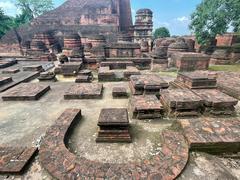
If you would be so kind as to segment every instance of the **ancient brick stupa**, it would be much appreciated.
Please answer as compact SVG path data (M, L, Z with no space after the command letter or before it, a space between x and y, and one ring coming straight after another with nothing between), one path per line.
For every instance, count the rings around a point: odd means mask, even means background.
M70 30L79 33L83 36L99 34L107 35L109 39L116 37L116 34L120 32L128 32L130 27L132 26L132 20L131 13L130 0L67 0L63 5L36 18L29 24L22 26L15 31L11 31L2 38L0 42L0 53L6 53L19 54L21 49L22 49L22 45L27 44L24 42L31 42L35 34L39 33L48 32L52 31L57 40L61 42L62 38L61 35Z

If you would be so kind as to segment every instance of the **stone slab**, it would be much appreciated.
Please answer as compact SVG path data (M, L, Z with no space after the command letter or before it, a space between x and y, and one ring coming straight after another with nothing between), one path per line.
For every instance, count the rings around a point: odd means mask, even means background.
M77 84L73 85L66 91L64 95L64 99L68 100L75 99L98 99L102 98L103 88L103 84L95 83L83 83L81 84Z
M178 120L178 122L177 122L182 130L184 135L187 140L191 150L207 151L214 152L228 152L232 151L239 152L240 148L240 120L236 118L226 119L203 118L199 119Z
M37 151L37 148L33 147L32 148L24 147L0 147L0 173L19 173L23 171L23 170L26 166Z
M36 83L23 83L5 92L2 96L3 101L32 101L40 99L46 92L50 90L50 86L38 84Z
M160 102L158 98L154 95L147 95L145 96L133 96L130 101L131 110L133 115L133 118L140 119L152 119L159 118L163 117L164 113L163 105Z

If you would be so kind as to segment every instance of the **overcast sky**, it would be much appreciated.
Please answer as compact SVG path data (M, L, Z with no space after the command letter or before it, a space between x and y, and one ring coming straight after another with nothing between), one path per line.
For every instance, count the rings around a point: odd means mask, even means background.
M191 13L195 10L196 6L202 1L200 0L131 0L132 12L133 16L135 16L135 13L138 9L143 8L150 8L154 13L154 28L158 27L163 26L167 27L170 31L172 36L173 35L185 35L190 34L188 27L190 21L190 17ZM0 0L0 5L4 10L6 14L13 16L18 12L14 4L14 0ZM56 7L62 4L65 0L53 0L55 4Z

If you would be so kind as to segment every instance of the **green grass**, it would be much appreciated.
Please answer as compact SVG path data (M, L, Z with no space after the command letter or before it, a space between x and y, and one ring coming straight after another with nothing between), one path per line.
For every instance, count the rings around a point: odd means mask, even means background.
M209 70L214 71L220 71L235 72L240 72L240 65L213 65L209 67Z

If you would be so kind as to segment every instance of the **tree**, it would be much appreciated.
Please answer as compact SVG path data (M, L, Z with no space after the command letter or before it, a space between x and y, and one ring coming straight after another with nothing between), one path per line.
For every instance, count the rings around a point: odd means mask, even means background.
M191 21L190 28L194 33L199 44L204 45L209 45L215 38L217 34L222 34L226 33L229 28L233 27L234 31L236 32L240 30L240 0L203 0L197 7L195 11L191 16Z
M11 28L12 24L12 19L6 15L4 13L2 9L0 7L0 38Z
M31 20L32 19L52 9L53 9L53 4L52 0L17 0L16 5L17 7L21 9L23 13L27 16L27 18Z
M154 37L155 39L159 38L170 37L170 33L168 29L165 27L161 27L157 29L156 29L154 33Z

